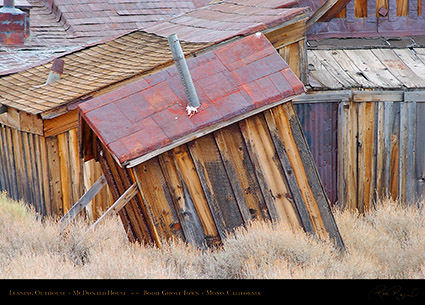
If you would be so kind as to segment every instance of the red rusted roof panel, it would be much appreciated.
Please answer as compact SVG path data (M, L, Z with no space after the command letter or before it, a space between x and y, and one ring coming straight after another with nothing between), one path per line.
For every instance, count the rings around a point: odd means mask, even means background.
M269 42L263 35L253 35L188 60L188 64L201 104L196 114L189 118L186 112L186 98L175 66L171 67L84 103L79 106L82 116L105 145L121 163L131 160L163 147L184 137L251 111L263 106L304 92L304 86Z

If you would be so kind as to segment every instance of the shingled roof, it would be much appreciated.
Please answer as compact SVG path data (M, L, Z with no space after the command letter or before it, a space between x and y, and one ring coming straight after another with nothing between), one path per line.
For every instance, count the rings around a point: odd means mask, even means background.
M304 86L276 51L269 41L261 34L255 34L187 60L201 103L198 113L189 118L185 110L186 98L175 67L171 67L79 105L80 112L85 120L117 160L124 165L137 158L136 164L178 145L247 117L304 92Z
M65 64L63 74L60 80L48 85L44 85L50 70L51 62L30 68L24 71L8 75L0 78L0 104L33 114L39 114L76 100L90 95L103 88L115 83L148 71L158 66L169 64L173 60L166 38L140 31L136 31L113 40L84 48L61 57ZM186 54L205 47L207 44L183 43L183 49Z
M133 30L140 29L160 20L184 13L208 4L211 0L173 0L163 1L141 0L116 0L112 1L104 0L15 0L15 6L30 13L30 22L31 34L24 45L8 46L0 46L0 73L10 73L27 69L32 65L44 60L53 58L70 51L78 49L85 45L126 34ZM0 7L4 2L0 0Z

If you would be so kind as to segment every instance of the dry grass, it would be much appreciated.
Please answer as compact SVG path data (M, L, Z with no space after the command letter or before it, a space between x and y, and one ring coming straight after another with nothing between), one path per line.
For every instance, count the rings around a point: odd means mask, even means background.
M376 210L364 216L360 216L347 212L335 212L335 217L347 249L346 253L342 255L328 242L319 241L301 232L293 232L281 225L261 222L254 222L246 228L241 228L225 240L222 249L202 251L180 241L170 241L161 249L129 243L117 218L108 219L92 234L85 234L88 227L81 219L72 224L67 235L61 236L55 223L52 219L39 220L34 213L22 204L10 200L3 193L0 197L0 278L123 278L162 279L191 278L225 278L229 279L246 278L425 278L425 220L423 208L404 208L389 200L381 202Z

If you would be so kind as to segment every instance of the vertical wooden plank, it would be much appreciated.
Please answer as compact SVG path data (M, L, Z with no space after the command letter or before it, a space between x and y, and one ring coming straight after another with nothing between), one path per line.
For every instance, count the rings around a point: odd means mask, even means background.
M376 115L377 123L377 127L375 132L376 140L376 190L378 198L384 198L386 195L385 173L386 163L386 155L387 155L385 147L385 124L384 126L385 120L385 110L384 106L385 102L377 102L377 111Z
M222 239L226 231L231 232L237 227L243 224L243 220L233 191L223 164L219 152L212 135L207 135L188 143L189 150L192 157L206 197L216 224L220 234Z
M0 166L1 176L1 181L2 185L1 186L1 190L9 191L7 192L10 193L10 179L9 175L10 169L7 158L8 154L7 149L7 140L5 134L5 128L7 128L3 125L0 125L0 146L1 162Z
M13 141L12 128L8 127L6 129L7 144L8 156L10 166L10 170L12 186L11 191L12 189L11 195L13 199L17 200L21 199L19 189L20 191L19 182L19 174L18 169L19 165L16 163L15 152L18 148L14 147Z
M345 152L347 143L347 139L345 137L347 133L346 129L348 125L348 109L349 105L348 101L344 100L339 103L338 108L338 149L337 153L338 157L337 179L338 195L338 201L340 209L344 209L346 202L345 189L346 191L345 178Z
M62 213L65 214L70 208L72 206L71 201L71 192L70 169L69 147L68 142L68 135L66 132L61 134L57 135L58 142L59 164L60 174L62 193Z
M306 232L316 234L318 230L324 229L323 223L320 223L320 217L314 197L308 185L303 167L297 148L293 139L288 119L280 106L266 111L265 110L264 114L277 154L282 166L284 175L292 196L291 200L294 208L297 212L301 223ZM315 221L318 220L319 227ZM319 231L318 236L322 235Z
M34 139L35 157L35 163L37 171L38 191L41 208L41 211L42 215L47 215L46 204L43 184L44 184L43 173L43 171L42 150L40 142L41 136L37 135L33 135Z
M70 172L70 178L71 186L70 193L72 194L71 199L71 203L70 201L71 207L83 194L83 170L79 154L78 130L79 129L75 128L68 131L68 135L69 141L68 143Z
M389 189L391 198L395 200L399 200L399 160L400 138L400 103L393 103L393 109L391 123L391 135L390 168L390 185Z
M29 140L30 134L25 132L21 132L22 140L23 155L24 171L24 175L27 186L27 192L25 195L27 202L34 206L37 212L40 208L39 203L36 198L35 193L36 188L34 186L34 182L32 178L34 171L33 165L34 165L31 154ZM35 150L32 146L31 150Z
M292 196L286 184L284 177L282 176L283 170L277 155L263 115L259 114L244 120L239 123L250 157L253 162L254 167L270 216L273 221L281 221L291 227L296 228L300 227L299 217L294 209L290 199Z
M397 16L406 16L408 15L409 5L409 0L397 0Z
M415 136L417 132L416 127L416 108L417 102L408 102L408 134L409 136L407 146L407 180L407 195L406 197L408 204L414 204L417 199L416 194L417 184L415 176L415 165L414 163L416 151L415 149L416 145L415 140ZM419 132L425 131L423 130Z
M217 226L216 225L201 184L201 182L197 173L194 162L191 157L188 149L186 145L182 145L169 152L172 153L176 167L181 175L181 179L187 187L188 192L192 200L200 220L206 236L207 244L210 245L216 244L220 239Z
M354 3L355 17L360 18L367 17L367 0L354 0Z
M25 174L24 170L25 168L24 163L23 156L22 137L21 132L15 129L11 129L12 133L12 137L15 163L15 167L17 175L18 197L19 200L23 200L27 202L26 194L28 194L27 187L27 182L25 178L24 179Z
M233 139L230 140L230 133L225 130L220 130L214 133L214 138L220 154L222 161L232 189L235 196L236 201L244 223L248 223L251 219L251 215L242 188L241 183L234 167L232 158L230 152L233 156L235 152L236 154L238 148L233 145L234 144ZM231 128L237 137L239 131L238 128L234 129L233 127L238 125L234 125L228 130L229 132ZM232 141L228 147L225 139L227 134L229 136L229 140ZM239 158L240 162L241 155L235 155L235 158ZM239 145L244 142L241 137L240 140ZM243 150L243 146L238 146L241 151Z
M43 188L44 199L46 212L46 215L52 215L53 207L52 209L51 190L50 185L51 181L49 179L49 171L48 158L46 144L46 138L40 136L39 138L40 150L41 174L42 176L40 180Z
M94 177L94 163L97 162L93 159L90 160L82 163L83 169L83 178L84 192L88 192L87 191L93 184L95 182ZM89 220L91 222L95 221L98 217L94 218L96 209L94 203L95 198L93 198L87 205L85 209L86 216Z
M308 82L308 73L307 56L307 52L306 39L303 39L298 42L299 71L299 79L305 84L309 83Z
M374 142L374 119L375 115L374 107L374 103L369 102L358 103L358 191L357 208L360 213L362 213L369 210L373 198L374 172L373 174L374 162L373 152Z
M141 198L136 196L126 204L126 206L119 211L119 213L121 220L130 240L142 242L149 244L153 243L155 241L160 245L159 238L146 210ZM96 142L96 149L99 156L99 161L106 179L115 201L135 182L124 169L120 168L111 155L102 145L98 139Z
M62 194L61 178L60 167L59 152L58 145L58 141L57 137L47 137L46 140L47 162L48 166L48 177L50 192L49 190L50 197L50 201L52 204L52 214L57 215L63 215Z
M140 190L142 197L147 208L150 210L153 217L152 221L161 239L166 240L175 235L184 240L183 233L181 229L181 225L176 213L167 185L164 178L157 158L153 158L133 168L132 169Z
M391 166L392 132L392 124L394 116L393 113L393 102L384 102L384 138L385 156L384 179L384 186L385 192L382 196L389 197L390 195L390 179L391 171L390 173Z
M357 104L351 101L348 106L345 110L346 121L344 128L344 153L344 179L345 206L353 211L357 209L358 183L357 166L358 162L357 157L358 132L357 119L358 116L357 111Z
M295 142L294 136L291 128L287 111L283 106L278 106L271 109L265 113L266 120L273 135L273 130L276 130L285 150L287 157L283 162L288 164L292 169L293 173L288 173L288 177L287 180L290 188L294 193L298 189L302 197L298 201L297 207L299 211L302 222L304 226L312 228L319 238L325 239L329 236L324 225L315 199L311 189L309 183L300 154ZM290 183L293 176L295 179L294 183ZM278 140L274 137L275 145ZM294 195L295 199L298 197ZM303 216L305 213L307 217Z
M328 198L321 182L306 140L303 133L297 116L291 101L273 108L273 110L278 110L285 114L285 119L280 115L275 115L275 120L281 120L283 126L285 126L286 121L290 129L281 128L279 132L282 138L287 137L293 139L295 147L293 156L289 151L285 142L285 147L288 153L289 160L293 165L295 171L295 175L307 205L311 204L311 212L310 216L312 217L316 227L316 232L318 236L323 238L330 237L335 243L337 247L341 250L345 248L331 211ZM314 219L315 213L314 211L317 206L319 219ZM313 204L315 200L316 206ZM304 181L305 186L302 185ZM304 174L302 170L304 168Z
M201 248L205 248L206 237L204 229L195 207L194 202L180 171L179 171L172 151L168 151L158 156L158 159L170 192L171 197L173 201L177 216L179 219L185 237L185 241L195 245Z
M415 158L415 177L417 186L416 193L416 199L420 200L425 198L425 131L425 120L422 118L425 118L425 102L416 102L416 128L415 151L416 151Z
M238 185L234 186L233 189L240 187L242 191L246 204L253 219L270 219L264 199L261 193L260 187L256 178L253 165L251 161L238 124L234 124L215 132L215 139L224 163L228 175L232 184L237 183ZM245 221L250 218L245 215L244 217Z

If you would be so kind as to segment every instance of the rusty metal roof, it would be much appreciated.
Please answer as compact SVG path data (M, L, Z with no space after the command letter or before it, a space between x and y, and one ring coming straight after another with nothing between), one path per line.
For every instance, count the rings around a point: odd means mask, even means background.
M186 141L193 140L195 133L203 135L214 130L214 126L224 127L235 119L241 120L241 116L258 111L304 92L304 86L291 70L264 35L255 34L195 57L188 60L188 64L201 104L198 113L189 118L186 112L186 98L175 67L173 66L79 105L82 116L118 161L122 164L158 150Z
M266 1L262 0L224 0L198 9L179 16L173 17L165 21L144 29L145 31L161 35L167 36L177 32L181 40L196 42L219 42L235 36L252 34L258 31L264 31L294 19L298 16L304 16L311 11L309 7L299 7L299 0L270 0Z
M84 48L61 57L65 63L63 75L60 80L48 85L44 85L50 70L51 62L32 67L24 71L0 77L0 103L19 110L34 114L42 113L80 98L88 96L94 92L115 83L147 71L157 66L168 64L173 60L168 47L167 38L139 31L135 31L111 41L97 44ZM183 43L183 49L187 54L206 46L205 44Z

